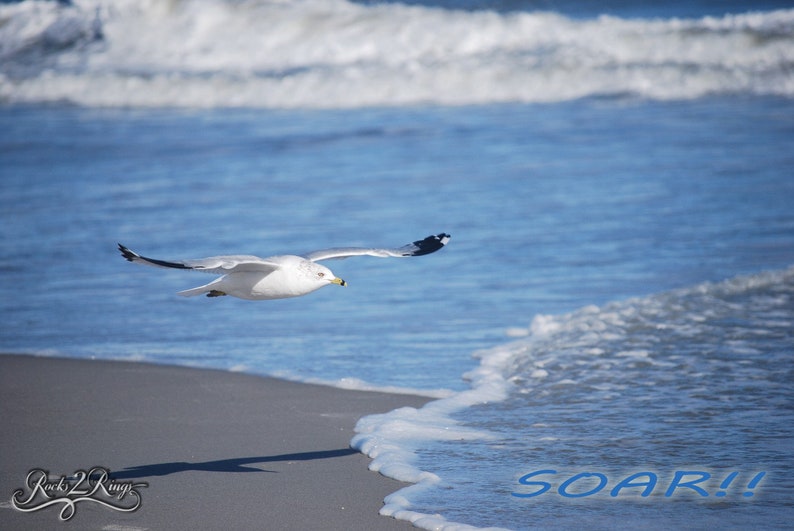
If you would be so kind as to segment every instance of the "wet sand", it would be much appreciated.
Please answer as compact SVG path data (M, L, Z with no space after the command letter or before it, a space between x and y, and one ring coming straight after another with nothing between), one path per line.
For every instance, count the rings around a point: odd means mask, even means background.
M356 421L362 416L408 406L419 407L429 399L415 396L343 390L236 373L138 363L7 355L0 355L0 416L3 426L0 453L0 529L98 529L132 531L146 529L309 529L374 530L411 529L411 524L378 515L384 497L405 485L368 470L369 458L348 448ZM17 488L29 493L25 480L30 470L43 469L54 479L97 466L111 471L106 485L148 483L138 489L142 504L135 512L121 512L90 501L76 503L74 516L67 523L58 519L62 504L27 513L12 507L11 498ZM129 507L133 499L129 494L124 500Z

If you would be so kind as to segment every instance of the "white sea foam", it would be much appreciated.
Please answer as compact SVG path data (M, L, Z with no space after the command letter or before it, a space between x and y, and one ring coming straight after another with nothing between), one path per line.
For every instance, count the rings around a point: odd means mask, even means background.
M590 96L634 95L654 99L687 99L718 92L794 96L794 10L689 19L630 20L606 16L589 20L575 20L552 12L468 12L390 3L365 5L342 0L305 0L292 2L201 0L165 2L154 0L75 0L72 6L34 0L0 7L0 102L41 102L68 101L87 106L157 106L348 107L426 103L459 104L502 102L550 102Z
M410 499L424 490L442 481L435 473L420 470L415 464L415 450L425 441L463 441L495 439L489 432L468 428L452 418L453 413L476 404L502 401L507 397L510 383L496 373L480 368L466 375L472 382L472 389L429 403L419 409L404 407L384 414L372 415L360 419L355 428L357 435L351 440L351 446L372 458L370 469L392 478L414 484L387 497L380 513L387 516L409 521L416 527L427 529L460 530L475 529L468 525L447 521L442 515L430 515L410 510Z
M794 298L794 271L794 267L786 270L739 277L720 283L706 283L693 287L646 297L611 303L602 307L586 306L575 312L558 316L538 315L531 322L524 338L476 353L481 365L465 376L471 383L471 389L427 404L420 409L402 408L388 413L364 417L358 422L351 446L373 458L370 468L390 477L415 484L387 497L381 514L412 522L415 526L427 529L473 529L467 525L447 521L443 516L424 514L412 508L412 502L427 489L444 484L444 478L430 471L422 470L416 465L417 451L436 441L499 440L495 434L467 426L452 418L453 413L477 404L497 403L506 399L511 392L545 395L558 394L594 402L614 399L623 389L624 383L635 371L648 377L647 367L658 368L657 375L672 370L692 376L686 381L700 381L704 375L726 364L738 367L751 379L757 362L741 358L758 352L749 341L755 329L788 335L791 325L791 303ZM711 358L702 354L713 349L716 344L727 349L723 355ZM553 437L539 437L540 441L557 440ZM691 344L691 353L682 349ZM510 329L510 336L518 335L514 329Z

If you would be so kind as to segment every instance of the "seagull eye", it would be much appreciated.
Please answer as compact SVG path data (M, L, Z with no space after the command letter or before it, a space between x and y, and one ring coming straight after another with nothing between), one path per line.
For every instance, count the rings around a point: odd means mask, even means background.
M326 275L322 272L320 272L319 271L318 276L322 278L323 277Z

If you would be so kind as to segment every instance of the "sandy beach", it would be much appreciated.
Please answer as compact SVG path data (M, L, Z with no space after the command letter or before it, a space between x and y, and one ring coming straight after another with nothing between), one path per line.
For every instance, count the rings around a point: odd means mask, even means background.
M229 372L125 362L0 355L0 408L3 425L0 459L0 526L4 529L95 529L132 531L147 529L304 529L374 530L411 529L411 525L378 515L384 497L404 485L367 470L368 458L348 448L355 424L361 416L407 406L418 407L429 400L422 397L342 390ZM133 512L123 512L89 501L76 503L74 515L66 522L59 520L62 504L24 513L10 503L17 488L29 493L25 478L35 469L47 470L51 479L98 467L111 471L106 485L148 484L139 488L141 506Z

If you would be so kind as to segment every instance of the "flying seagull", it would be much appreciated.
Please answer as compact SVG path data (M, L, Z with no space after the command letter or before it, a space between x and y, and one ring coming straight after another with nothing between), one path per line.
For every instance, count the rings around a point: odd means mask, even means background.
M183 296L189 297L204 294L208 297L230 296L250 300L267 300L303 296L329 284L348 285L345 281L337 277L326 267L316 262L332 259L342 259L355 256L396 257L420 256L435 252L447 244L451 236L445 233L433 235L398 248L361 248L357 247L335 248L315 251L302 255L283 255L264 258L245 255L220 256L191 260L176 261L172 262L144 257L118 243L122 256L128 261L151 266L208 272L222 276L205 285L179 292Z

